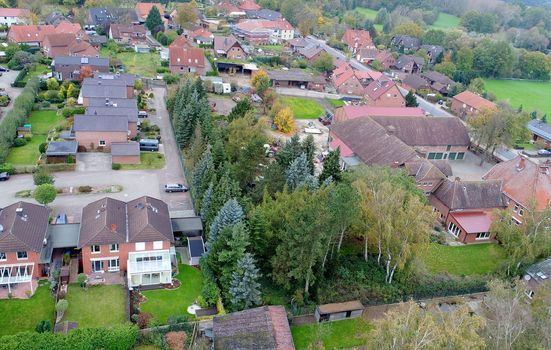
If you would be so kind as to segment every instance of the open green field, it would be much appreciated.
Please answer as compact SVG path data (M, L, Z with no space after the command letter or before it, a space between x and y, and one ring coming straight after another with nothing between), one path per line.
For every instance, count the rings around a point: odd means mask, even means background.
M27 123L32 125L32 131L33 135L31 141L24 146L11 148L11 149L6 162L15 165L34 165L37 161L40 155L39 148L39 144L46 142L46 138L49 131L58 125L64 120L63 116L57 115L56 110L43 110L41 111L34 111L29 119L27 119Z
M77 284L71 284L68 288L68 292L66 298L69 304L68 309L65 313L63 320L68 321L77 322L79 328L109 327L117 324L121 324L127 322L126 313L126 302L124 286L120 285L111 285L91 286L86 289L82 288Z
M323 107L316 101L311 99L296 97L280 97L281 101L286 105L291 108L296 119L316 119L321 116L324 112Z
M503 100L508 102L512 107L517 108L521 105L523 106L523 110L529 112L536 110L542 113L551 113L551 82L534 81L524 80L526 81L510 80L485 80L485 87L487 91L492 93L496 96L498 100Z
M369 8L361 7L357 7L353 10L360 14L364 16L372 21L374 21L377 15L378 11ZM382 32L383 28L383 26L379 24L375 24L374 26L375 28L378 32Z
M146 169L146 170L153 169L162 169L165 165L165 159L163 154L155 152L141 152L140 156L141 164L121 164L121 169L125 170L129 170Z
M148 299L141 304L141 311L151 313L154 317L163 324L166 324L168 317L174 315L188 315L187 308L194 303L200 294L203 284L203 276L201 271L188 265L179 264L179 273L176 278L181 282L180 287L172 290L166 289L143 291L142 294Z
M151 53L150 52L146 53L124 52L114 54L104 47L100 52L102 56L108 56L119 59L125 67L125 72L131 74L138 74L147 77L155 77L157 74L156 69L161 67L161 63L160 56L157 52Z
M430 244L428 249L421 257L425 263L429 271L434 273L447 272L453 275L477 275L490 274L496 271L500 263L504 260L505 256L503 248L496 244L477 244L458 246L446 246L438 244Z
M34 295L29 299L8 299L0 300L0 314L3 320L0 330L0 336L14 334L25 331L34 331L37 324L42 320L50 320L54 324L54 313L55 299L51 295L47 285L40 285L37 289ZM17 288L26 288L25 283Z
M430 26L430 28L435 29L447 30L452 29L459 27L461 19L459 17L441 12L438 16L437 20Z
M304 349L316 349L320 348L327 349L341 349L350 348L367 344L367 335L372 326L368 322L360 318L336 321L296 326L291 327L292 336L297 350Z

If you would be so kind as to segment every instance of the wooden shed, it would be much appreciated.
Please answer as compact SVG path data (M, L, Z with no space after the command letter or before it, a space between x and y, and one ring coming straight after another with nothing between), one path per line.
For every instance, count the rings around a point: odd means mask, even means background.
M320 305L317 306L315 312L315 317L318 322L341 320L345 319L361 317L364 307L359 300L355 300L341 303L335 303Z

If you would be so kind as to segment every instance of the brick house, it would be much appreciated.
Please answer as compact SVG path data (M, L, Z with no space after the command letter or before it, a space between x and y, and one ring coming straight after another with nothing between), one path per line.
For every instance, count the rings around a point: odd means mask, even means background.
M200 48L190 47L173 47L169 49L169 67L172 74L191 73L195 73L199 75L203 75L205 71L205 61L204 50Z
M532 138L534 142L543 142L544 148L551 148L551 125L550 125L543 121L538 119L535 119L528 122L527 127L532 134Z
M549 161L538 163L522 156L519 156L508 161L497 164L484 175L482 179L489 180L499 180L503 182L502 189L503 193L506 197L507 209L511 214L513 221L518 224L523 224L525 216L529 210L534 209L538 211L542 211L548 208L551 201L551 162Z
M247 55L241 45L233 35L225 37L226 36L214 36L214 51L216 56L219 57L226 58L234 60L242 60L247 58Z
M129 128L128 117L124 116L100 116L74 115L74 129L75 139L78 143L80 149L93 151L98 150L110 151L112 143L118 143L127 142L130 133Z
M91 57L63 56L56 56L52 62L53 74L54 77L59 80L82 80L80 75L81 69L88 66L92 72L96 72L109 73L109 58Z
M422 57L411 55L403 55L398 58L393 67L403 72L413 74L420 73L425 65L425 61Z
M446 161L441 160L439 161L434 160L430 161L420 158L419 159L415 159L405 162L402 167L410 177L414 177L418 188L427 196L434 192L445 180L453 175L450 164Z
M466 119L470 116L475 115L484 109L494 109L498 107L494 103L486 99L469 91L465 91L456 95L452 98L452 102L451 109L453 113L462 119Z
M405 51L409 50L412 51L418 50L420 47L421 43L420 39L406 35L396 35L391 38L391 43L389 44L393 47L397 48L398 50Z
M134 88L135 76L127 74L116 74L100 73L95 74L95 78L84 78L78 99L78 103L86 107L89 105L89 100L93 98L114 99L133 99L135 96Z
M325 49L318 45L314 45L303 48L297 50L297 55L302 58L304 58L310 65L314 62L319 58L322 53L326 52Z
M370 47L372 48L364 48L357 50L356 55L356 59L360 62L365 64L369 64L373 63L376 59L379 53L378 49L374 47Z
M111 24L109 31L109 38L113 40L119 44L130 45L143 45L147 44L146 30L145 26L137 24L132 24L128 25L122 24Z
M150 197L145 196L127 202L106 198L90 203L83 209L78 246L82 251L82 258L83 270L87 275L109 273L126 274L128 281L129 289L140 286L166 284L172 282L172 260L174 253L171 253L171 246L174 241L168 207L163 201Z
M11 25L7 38L9 42L19 44L24 44L35 47L41 47L45 36L48 34L52 34L55 33L55 27L52 25Z
M43 42L42 49L46 57L53 58L59 56L68 56L91 57L99 57L99 50L93 46L88 42L83 39L79 38L74 33L56 33L46 35Z
M359 30L347 29L344 34L342 38L342 42L348 46L348 50L353 54L357 54L359 50L369 48L374 48L373 42L371 36L369 32L365 30Z
M401 82L401 86L405 89L414 93L415 93L419 90L424 89L428 89L430 88L430 84L419 74L408 74Z
M423 109L416 107L377 107L362 105L357 106L353 105L345 106L336 109L334 115L334 120L337 122L344 121L361 117L396 117L400 116L405 117L424 117L425 113Z
M162 4L153 2L149 3L142 2L138 2L135 6L135 11L137 15L139 23L145 23L146 19L150 12L153 7L157 7L162 19L164 16L164 9L162 5Z
M387 107L405 107L405 99L394 82L383 76L380 77L380 78L370 83L365 90L365 99L368 105L372 106Z
M382 73L373 70L361 71L353 69L349 64L344 64L334 70L331 79L334 86L338 93L359 96L363 96L370 83L378 79L382 76Z
M189 38L193 40L196 44L204 44L209 45L213 44L214 36L211 32L201 27L191 32L188 35Z
M260 45L273 43L277 43L290 40L294 38L294 28L286 19L268 20L247 19L249 20L244 20L232 26L233 33L238 37L248 42L253 45Z
M388 70L396 64L396 60L392 53L388 51L381 51L376 55L375 60L375 61L379 62L380 65L383 70Z
M33 293L33 278L37 278L41 276L43 271L41 264L40 257L47 235L50 210L43 206L20 201L4 208L0 209L0 286L7 288L10 293L14 285L24 284L29 283L29 290Z
M507 206L504 196L502 194L502 182L498 180L488 181L462 181L457 179L454 181L444 181L432 194L429 198L429 202L435 209L438 216L438 220L444 225L445 229L461 243L476 243L493 241L495 238L490 232L490 227L492 223L492 213L494 210L503 209Z

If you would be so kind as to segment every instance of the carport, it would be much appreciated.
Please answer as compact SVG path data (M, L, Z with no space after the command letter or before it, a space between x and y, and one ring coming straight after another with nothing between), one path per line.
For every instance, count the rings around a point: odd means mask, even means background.
M49 224L46 236L45 243L42 249L39 259L39 264L43 264L46 269L45 273L48 274L51 268L56 269L61 268L62 260L58 260L52 261L55 255L53 250L58 249L63 250L77 248L80 232L80 224Z

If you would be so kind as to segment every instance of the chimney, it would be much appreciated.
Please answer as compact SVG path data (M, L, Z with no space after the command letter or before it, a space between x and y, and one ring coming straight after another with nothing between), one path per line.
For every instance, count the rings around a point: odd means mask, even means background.
M390 135L394 135L396 130L395 126L391 125L389 125L386 129L386 130L389 136Z
M111 224L111 230L112 232L116 232L117 226L116 224Z
M521 156L518 163L516 168L519 172L523 170L525 167L525 158Z
M455 177L455 180L453 180L457 182L461 181L461 178L460 177Z

